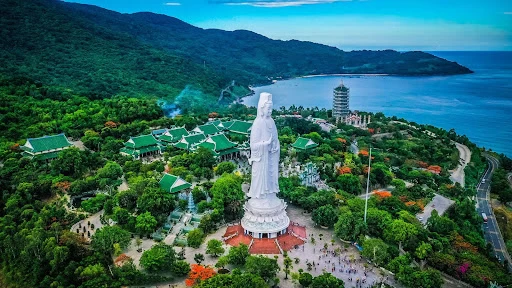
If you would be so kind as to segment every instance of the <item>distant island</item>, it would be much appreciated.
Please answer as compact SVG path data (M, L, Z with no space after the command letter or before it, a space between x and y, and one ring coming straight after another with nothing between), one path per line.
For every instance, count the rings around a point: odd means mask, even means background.
M472 73L468 68L424 52L371 51L367 50L346 52L334 47L309 42L293 40L287 41L273 40L250 31L240 30L230 32L216 29L201 29L169 16L147 13L123 14L94 6L50 0L33 0L29 1L10 1L0 24L2 35L0 42L0 58L3 64L0 70L0 78L29 79L35 82L54 86L95 99L119 95L140 96L175 97L187 86L192 85L207 94L215 96L234 79L238 85L240 93L247 92L247 85L266 84L273 80L320 74L347 74L444 75Z

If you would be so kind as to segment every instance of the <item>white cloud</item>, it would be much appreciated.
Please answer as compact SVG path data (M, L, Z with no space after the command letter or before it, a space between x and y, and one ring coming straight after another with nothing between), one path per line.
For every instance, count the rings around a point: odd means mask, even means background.
M164 4L164 5L169 6L179 6L182 4L178 2L167 2L165 3Z
M338 2L349 2L353 0L244 0L236 1L238 0L219 0L214 3L229 5L241 5L267 8L284 7L297 6L319 4L324 4Z

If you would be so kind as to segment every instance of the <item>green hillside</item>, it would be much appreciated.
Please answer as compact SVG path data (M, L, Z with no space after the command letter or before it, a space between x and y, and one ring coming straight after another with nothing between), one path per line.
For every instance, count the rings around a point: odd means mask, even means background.
M403 75L439 75L471 73L470 69L424 52L409 52L401 53L393 50L377 51L361 51L345 52L334 47L303 41L292 40L288 41L273 40L250 31L240 30L230 32L216 29L201 29L169 16L150 13L123 14L93 6L70 3L64 3L78 15L109 29L128 34L150 45L163 48L196 61L230 77L252 83L268 82L269 78L301 76L315 74L352 73L381 73Z
M0 7L0 64L0 73L10 77L27 77L42 83L72 89L72 92L91 98L103 98L121 94L131 96L150 95L160 97L175 96L189 84L199 88L207 93L217 95L219 90L229 82L208 69L189 60L166 51L154 48L135 39L129 35L124 35L99 26L72 12L65 6L58 2L49 0L34 0L28 1L2 0Z
M431 75L469 73L467 68L423 52L369 51L344 52L336 48L310 42L273 40L249 31L227 31L198 28L172 17L150 13L123 14L92 6L49 0L33 0L27 1L1 0L0 37L0 73L9 78L28 78L35 81L94 99L109 97L115 95L173 97L189 85L209 95L218 96L221 89L233 80L242 85L267 83L272 79L314 74L341 73L384 73L406 75Z

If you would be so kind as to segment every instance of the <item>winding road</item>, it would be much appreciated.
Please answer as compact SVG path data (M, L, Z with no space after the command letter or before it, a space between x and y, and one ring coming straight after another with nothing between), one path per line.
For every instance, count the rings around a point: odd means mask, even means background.
M486 241L492 244L496 256L499 260L501 262L506 259L509 263L509 269L512 269L512 262L510 256L507 251L503 238L490 204L490 184L493 172L500 165L497 159L489 155L485 155L486 159L488 160L489 166L482 177L480 182L477 186L477 193L478 213L486 213L489 223L481 225L484 232L484 237ZM481 182L485 179L485 183Z
M453 142L456 146L459 152L459 164L455 170L451 173L450 179L454 182L458 182L463 188L465 185L465 176L464 169L471 159L471 153L470 149L466 146L462 144L455 142Z

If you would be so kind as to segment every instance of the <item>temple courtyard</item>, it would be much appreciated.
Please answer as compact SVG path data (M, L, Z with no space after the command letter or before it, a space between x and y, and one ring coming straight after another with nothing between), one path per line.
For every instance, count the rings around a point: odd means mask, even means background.
M315 225L311 218L311 214L305 213L303 209L289 204L287 209L287 213L291 221L305 227L306 231L306 243L291 248L287 253L293 262L291 271L297 274L299 269L316 276L321 275L324 271L332 274L338 278L344 280L346 288L357 287L371 287L371 285L380 281L384 281L394 287L403 287L394 281L393 277L384 271L361 259L359 251L352 244L342 242L333 236L334 229L324 229ZM194 263L194 254L201 253L205 255L205 260L201 264L214 266L218 259L205 254L206 248L206 243L211 239L222 239L226 232L233 229L232 226L223 226L214 233L207 236L203 244L197 249L189 247L184 247L186 260L190 263ZM268 257L278 256L278 263L282 270L277 274L280 280L279 287L288 288L302 287L297 281L293 281L290 274L285 281L283 255L277 252L277 254L263 253ZM186 288L182 278L176 278L176 280L170 283L163 283L155 287L167 287ZM225 253L226 255L230 247L230 244L224 243ZM338 247L341 251L338 256L334 256L333 253ZM365 283L356 285L358 278L360 282L365 278ZM178 252L183 248L175 247L175 251ZM276 239L259 239L266 241L273 241ZM311 263L311 270L308 270L308 263ZM323 250L326 243L328 252ZM335 239L333 244L331 239ZM233 268L228 266L228 269Z

